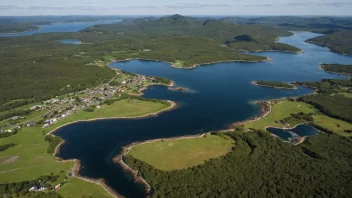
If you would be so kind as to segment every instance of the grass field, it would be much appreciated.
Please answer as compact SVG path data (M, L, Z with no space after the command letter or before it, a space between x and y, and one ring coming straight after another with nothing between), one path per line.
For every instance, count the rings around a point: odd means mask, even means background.
M174 66L178 68L180 68L184 67L185 61L179 60L178 60L172 64L174 65Z
M17 145L4 151L0 152L0 183L8 183L35 179L41 176L53 174L54 175L60 175L60 177L57 181L57 183L62 182L67 173L73 166L74 162L59 162L52 156L46 152L49 143L45 141L45 135L57 127L67 123L79 120L84 120L97 118L114 117L131 117L140 116L159 111L170 106L156 102L142 101L136 99L128 100L127 99L118 101L108 106L104 106L100 109L97 109L93 112L86 112L82 111L70 116L51 126L45 129L38 127L23 128L15 135L5 138L0 138L0 145L12 143ZM91 185L83 184L87 182L75 180L75 186L87 187L87 189L77 189L80 191L85 192L91 192L93 189ZM93 193L94 197L105 197L99 195L106 191L104 191L101 187L97 187ZM63 191L70 194L79 195L72 191L78 190L72 187L68 187ZM82 198L86 195L83 193Z
M102 198L112 198L112 196L107 192L99 185L94 183L87 182L75 177L70 177L67 181L62 187L59 191L60 195L66 198L81 198L85 197Z
M320 114L318 115L313 116L314 118L314 122L319 125L323 127L327 128L339 135L344 136L351 137L352 135L352 133L347 133L343 131L346 130L352 130L352 124L344 121L329 117L325 115Z
M219 136L213 135L205 135L207 136L196 138L183 139L175 140L163 140L150 143L142 144L137 145L130 150L128 154L137 159L143 160L144 161L158 169L169 171L177 169L182 169L198 165L204 163L206 160L224 155L228 153L234 145L233 140L223 138Z
M294 102L286 100L282 100L278 101L273 101L271 105L272 105L272 111L266 116L260 119L260 120L248 122L244 124L246 129L247 128L264 129L268 126L281 127L287 127L287 126L277 122L285 118L290 117L291 112L292 113L297 113L301 112L308 113L318 113L319 111L317 110L311 105L301 102Z
M146 115L151 113L160 111L169 107L171 104L167 106L167 105L160 103L153 102L147 101L143 101L135 99L128 100L127 99L117 101L110 105L104 105L99 109L95 108L94 112L89 112L81 111L70 116L58 122L50 127L48 132L57 127L67 123L73 122L79 120L87 120L101 118L126 117L134 117Z

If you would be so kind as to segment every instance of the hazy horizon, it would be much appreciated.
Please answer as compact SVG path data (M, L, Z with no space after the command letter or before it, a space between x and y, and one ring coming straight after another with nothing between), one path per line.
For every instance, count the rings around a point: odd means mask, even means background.
M350 11L352 8L352 0L303 0L299 1L287 0L263 0L259 1L247 0L239 0L235 2L231 0L180 0L176 1L166 0L131 0L127 1L101 0L62 0L58 1L52 0L35 0L31 1L25 0L2 0L0 6L1 16L62 16L69 15L124 16L158 16L171 15L175 13L190 16L351 16Z

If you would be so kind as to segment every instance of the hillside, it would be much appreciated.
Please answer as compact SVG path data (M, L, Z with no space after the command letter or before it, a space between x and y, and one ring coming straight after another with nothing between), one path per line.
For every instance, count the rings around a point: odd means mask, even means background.
M307 40L307 42L316 44L325 47L327 47L334 52L342 54L352 55L352 30L348 30L350 31L343 31L325 35Z

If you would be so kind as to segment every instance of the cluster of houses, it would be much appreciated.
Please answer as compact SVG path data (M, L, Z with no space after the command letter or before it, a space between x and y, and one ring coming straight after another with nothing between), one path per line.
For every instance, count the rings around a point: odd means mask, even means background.
M31 110L36 111L47 110L51 111L45 115L46 119L43 124L43 128L46 128L77 111L81 110L87 107L92 106L99 108L102 101L115 97L117 93L122 93L126 90L131 88L136 89L142 88L143 84L148 81L153 82L154 78L136 74L132 78L122 81L120 86L111 86L108 84L94 88L89 89L89 88L79 92L69 94L69 98L61 98L57 97L43 102L42 105L35 105L29 108ZM31 127L36 126L36 122L32 121L28 121L28 122L17 125L16 128L25 127ZM10 129L6 131L0 128L0 132L11 132L14 130ZM19 119L19 116L12 117L14 120ZM56 109L62 109L58 111L53 111Z

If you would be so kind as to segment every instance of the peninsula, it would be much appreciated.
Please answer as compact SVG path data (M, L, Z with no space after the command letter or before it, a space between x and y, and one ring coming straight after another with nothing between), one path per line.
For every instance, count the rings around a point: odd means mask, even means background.
M280 82L266 81L262 80L260 81L253 81L251 82L253 85L265 87L280 89L296 89L298 88L293 85L285 83Z

